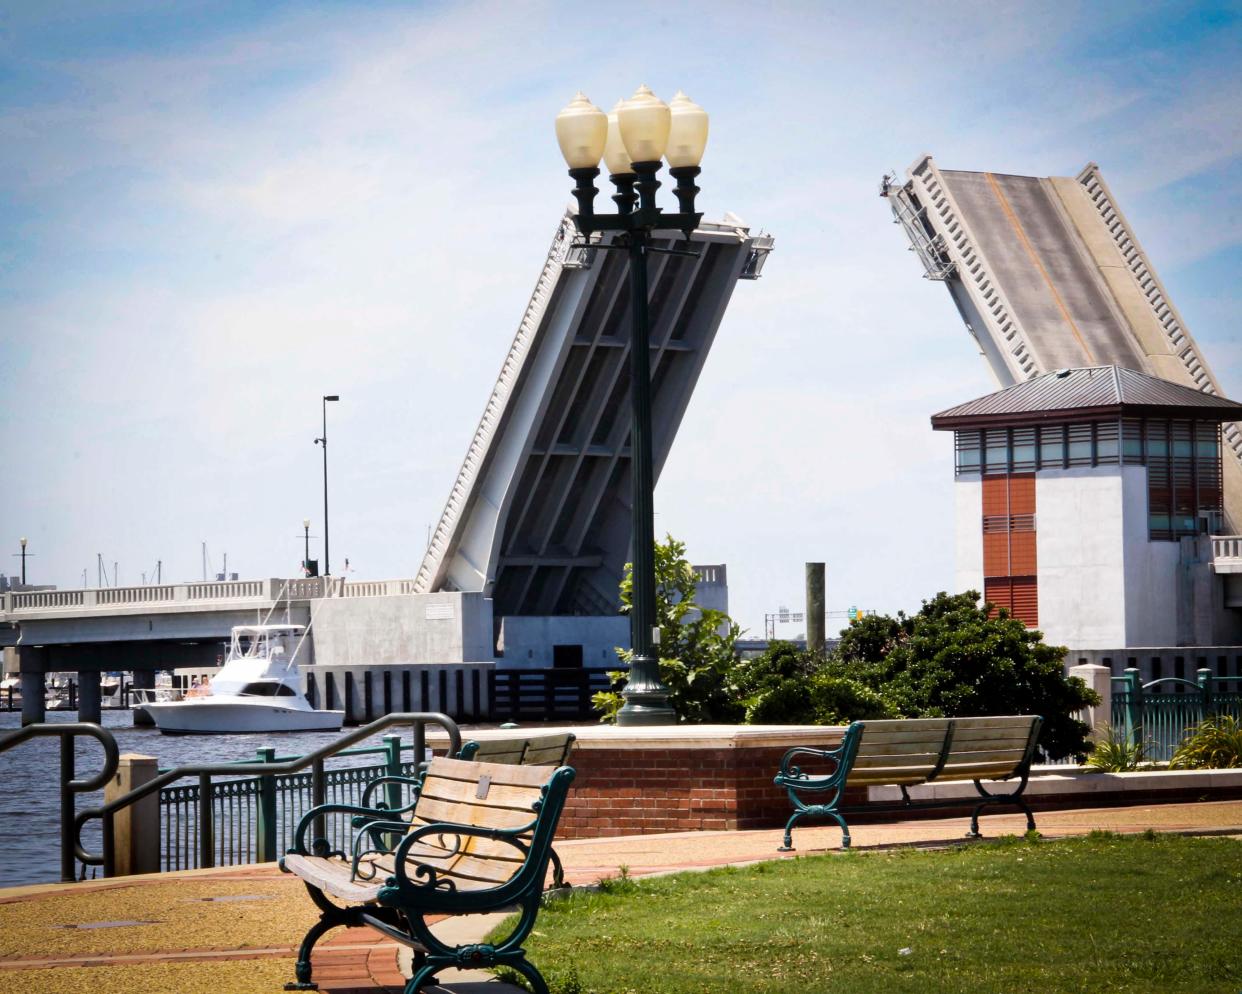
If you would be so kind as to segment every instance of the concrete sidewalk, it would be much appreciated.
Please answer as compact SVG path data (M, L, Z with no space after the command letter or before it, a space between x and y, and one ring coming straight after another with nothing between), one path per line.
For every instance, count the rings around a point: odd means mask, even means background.
M0 891L0 986L30 994L82 994L98 992L272 994L291 978L296 946L316 915L299 881L265 865L4 889ZM782 831L700 832L564 841L557 845L572 885L588 885L624 871L635 877L792 857L838 848L841 831L827 827L798 827L794 833L795 853L777 853ZM1038 812L1039 832L1049 838L1079 835L1098 829L1122 833L1157 832L1242 835L1242 800ZM315 951L315 978L324 994L373 994L403 990L398 945L362 928L332 933ZM851 825L855 848L879 850L902 845L934 846L963 844L968 818L941 818ZM444 991L496 994L509 989L476 976L447 976ZM986 837L1024 832L1023 815L986 815L980 823ZM493 923L474 918L451 923L470 939L482 937Z

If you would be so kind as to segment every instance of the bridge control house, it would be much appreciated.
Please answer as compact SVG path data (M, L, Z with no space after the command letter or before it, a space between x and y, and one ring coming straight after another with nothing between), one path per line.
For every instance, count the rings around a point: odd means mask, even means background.
M957 590L975 589L1031 627L1041 628L1049 642L1080 650L1154 646L1224 646L1242 643L1242 543L1223 520L1221 423L1242 420L1242 404L1116 365L1053 371L935 414L931 420L933 429L955 432Z

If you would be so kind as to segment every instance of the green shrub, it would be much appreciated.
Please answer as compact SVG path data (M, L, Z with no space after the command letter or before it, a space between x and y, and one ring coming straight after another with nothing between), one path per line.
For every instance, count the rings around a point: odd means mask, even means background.
M1219 715L1207 718L1189 731L1176 750L1170 762L1170 769L1227 769L1242 768L1242 724L1232 716Z
M1126 772L1135 771L1148 762L1147 744L1140 736L1132 737L1123 730L1114 729L1111 725L1105 725L1105 738L1096 742L1085 763L1085 768L1099 772Z
M754 659L739 663L734 672L733 683L745 706L745 723L750 724L846 724L854 720L892 717L892 712L878 694L862 683L843 674L840 666L823 654L801 649L791 643L779 641L772 643L767 651Z
M878 693L895 713L907 717L947 717L1038 713L1044 718L1038 744L1047 758L1085 757L1089 750L1089 727L1074 716L1085 707L1099 703L1099 698L1081 679L1066 677L1062 662L1066 649L1045 644L1041 632L1029 630L1003 610L989 617L992 605L980 605L976 590L954 595L939 592L914 615L870 616L844 630L837 652L846 675L859 680Z

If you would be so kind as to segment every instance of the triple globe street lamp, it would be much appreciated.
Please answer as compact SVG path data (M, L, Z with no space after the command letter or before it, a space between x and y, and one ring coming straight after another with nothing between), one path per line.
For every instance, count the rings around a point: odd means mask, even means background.
M631 668L617 720L618 725L653 725L675 723L677 714L669 704L669 689L661 682L655 647L659 640L655 605L652 430L650 383L647 260L653 231L680 231L688 240L702 218L694 209L700 164L708 136L708 114L680 91L667 105L644 85L629 99L620 101L607 115L580 93L556 117L556 137L575 184L576 226L585 239L598 232L619 232L616 247L628 250L632 323L630 350L632 419L631 440L633 582L631 612ZM617 212L598 215L593 208L601 158L609 170ZM663 158L668 160L679 211L665 214L655 203Z

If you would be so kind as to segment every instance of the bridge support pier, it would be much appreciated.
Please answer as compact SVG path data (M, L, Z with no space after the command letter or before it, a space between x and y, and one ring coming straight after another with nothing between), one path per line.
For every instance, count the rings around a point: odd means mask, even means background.
M23 669L20 673L22 708L22 715L21 722L23 726L44 722L46 716L45 687L45 677L43 673Z
M101 723L101 673L97 671L84 671L77 672L77 686L78 720L82 722Z

